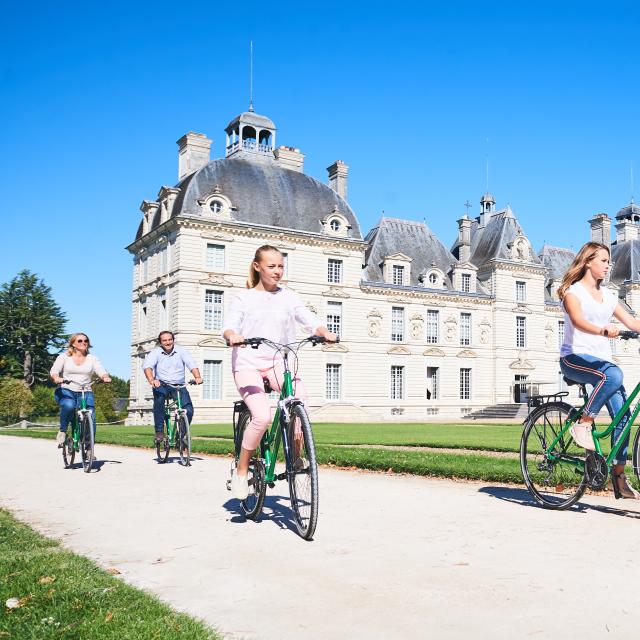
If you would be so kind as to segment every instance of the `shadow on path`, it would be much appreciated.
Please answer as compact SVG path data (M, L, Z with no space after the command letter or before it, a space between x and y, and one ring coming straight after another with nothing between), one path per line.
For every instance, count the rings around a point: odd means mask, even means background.
M289 505L289 497L272 495L266 495L262 513L255 522L259 523L264 520L273 523L281 529L289 530L297 533L294 514ZM237 524L240 523L246 523L247 519L243 511L239 500L231 497L223 506L232 515L230 522Z

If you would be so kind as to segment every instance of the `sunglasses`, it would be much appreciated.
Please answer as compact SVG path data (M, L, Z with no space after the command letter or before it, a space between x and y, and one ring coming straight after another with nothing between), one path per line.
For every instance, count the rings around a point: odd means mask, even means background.
M74 342L79 343L87 343L88 345L88 340L82 339L78 339Z

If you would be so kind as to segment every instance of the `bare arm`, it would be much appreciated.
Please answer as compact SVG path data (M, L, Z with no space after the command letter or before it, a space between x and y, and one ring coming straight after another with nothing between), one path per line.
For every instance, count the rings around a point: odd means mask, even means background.
M199 369L200 368L194 367L196 368L191 369L191 372L194 377L196 384L202 384L203 382Z
M619 302L615 308L614 312L614 316L623 324L629 329L634 330L632 331L640 332L640 319L635 318L627 311L624 308Z
M616 337L619 333L619 328L615 325L610 323L602 327L593 324L584 319L580 303L577 297L573 294L567 293L563 300L563 305L569 316L573 325L579 330L589 334L612 337ZM613 314L618 317L616 313L619 306L624 311L619 304Z

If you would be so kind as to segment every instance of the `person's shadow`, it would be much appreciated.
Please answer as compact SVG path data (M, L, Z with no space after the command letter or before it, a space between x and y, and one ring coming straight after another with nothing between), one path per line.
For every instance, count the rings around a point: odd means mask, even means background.
M97 472L101 472L103 465L119 464L123 463L121 461L113 460L94 460L92 464L91 473ZM81 460L71 465L66 469L72 470L83 469L83 464Z
M261 513L255 521L258 524L263 521L273 523L281 529L297 532L297 528L293 511L290 506L289 496L273 495L266 494L263 508ZM224 507L232 516L229 521L235 524L246 523L248 520L242 508L240 500L235 498L231 498L224 503Z
M479 488L479 493L486 494L493 498L512 503L524 507L530 507L544 509L545 507L536 502L527 489L523 487L493 486ZM576 504L565 510L571 513L581 514L585 514L590 511L595 511L640 520L640 512L623 508L619 508L602 505L597 505L578 501Z

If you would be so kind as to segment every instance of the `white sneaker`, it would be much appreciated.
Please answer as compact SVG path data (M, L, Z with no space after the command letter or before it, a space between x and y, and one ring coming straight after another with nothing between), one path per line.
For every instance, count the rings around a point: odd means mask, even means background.
M584 448L587 450L595 450L593 439L591 434L592 426L590 423L577 423L570 428L570 432L577 446Z
M249 492L248 481L247 475L238 475L236 472L231 479L231 489L232 495L236 498L240 500L245 500L248 496Z
M57 434L56 439L56 444L61 445L65 442L67 433L60 430Z

